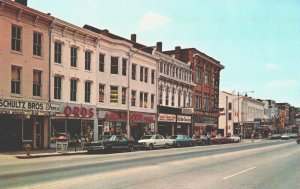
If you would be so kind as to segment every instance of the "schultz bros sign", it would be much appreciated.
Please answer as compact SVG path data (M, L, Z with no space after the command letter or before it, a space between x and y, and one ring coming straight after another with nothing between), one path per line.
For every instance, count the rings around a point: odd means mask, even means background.
M54 112L59 112L59 105L50 103L39 102L33 101L14 100L11 99L0 99L0 109L15 110L20 110L35 111Z

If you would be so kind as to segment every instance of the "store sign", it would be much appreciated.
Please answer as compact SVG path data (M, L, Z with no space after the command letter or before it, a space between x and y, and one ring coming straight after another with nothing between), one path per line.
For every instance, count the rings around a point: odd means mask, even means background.
M60 106L58 104L48 103L39 102L31 101L13 100L11 99L0 99L0 108L4 109L15 110L21 110L38 111L55 112L59 112L59 108Z
M194 114L194 108L182 108L182 114L186 114L191 115L189 114Z
M88 108L82 107L73 106L75 107L67 106L65 106L64 110L64 114L68 117L72 115L75 117L80 117L85 118L87 117L92 118L94 115L94 109L92 108L86 109Z
M154 122L154 117L155 116L142 113L130 113L130 118L129 118L131 123L150 123ZM107 112L105 117L107 121L113 121L126 122L127 120L127 114L123 112Z
M217 124L218 122L218 118L214 117L210 117L206 116L195 115L194 118L194 122L196 123L200 123L213 124Z
M159 114L158 121L165 122L176 122L176 115L172 114Z
M189 116L177 115L177 122L180 123L191 123L191 116Z

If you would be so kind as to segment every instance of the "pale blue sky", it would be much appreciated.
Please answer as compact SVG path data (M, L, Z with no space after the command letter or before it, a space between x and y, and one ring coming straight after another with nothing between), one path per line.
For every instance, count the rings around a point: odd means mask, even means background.
M202 52L220 61L226 67L221 72L221 80L220 89L228 92L233 90L241 92L252 90L256 92L250 95L255 98L272 99L278 102L287 102L294 106L300 106L300 0L294 0L41 0L28 0L28 6L46 13L50 13L56 17L81 27L86 23L102 29L107 29L111 32L129 39L132 33L137 34L137 41L150 46L155 45L157 41L163 41L163 50L170 50L178 46L185 48L195 47Z

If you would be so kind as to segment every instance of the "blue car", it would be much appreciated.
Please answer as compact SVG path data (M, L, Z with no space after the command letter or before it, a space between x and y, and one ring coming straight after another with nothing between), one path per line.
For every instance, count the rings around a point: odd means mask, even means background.
M174 147L190 146L194 146L195 142L195 139L192 138L186 135L175 135L170 138L172 139L175 141L174 145L176 146Z

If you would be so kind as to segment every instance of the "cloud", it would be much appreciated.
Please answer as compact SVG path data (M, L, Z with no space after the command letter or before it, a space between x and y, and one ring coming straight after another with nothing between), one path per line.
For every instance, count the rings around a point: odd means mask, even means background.
M140 29L143 30L152 30L157 28L162 27L168 24L170 20L166 16L162 15L159 14L151 11L148 11L140 21L139 24Z
M275 89L282 88L280 89L285 88L283 89L291 88L295 88L297 84L296 80L275 80L267 83L267 88L270 89Z
M281 66L277 64L271 63L267 64L265 64L265 69L268 70L280 70L281 68Z

